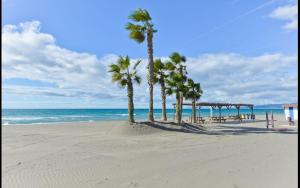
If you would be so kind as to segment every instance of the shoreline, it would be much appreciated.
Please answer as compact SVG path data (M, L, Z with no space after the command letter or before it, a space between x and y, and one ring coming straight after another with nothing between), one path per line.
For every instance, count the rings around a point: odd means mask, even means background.
M61 109L57 111L50 109L39 109L41 110L34 109L30 110L12 109L4 109L2 117L2 125L28 124L46 124L70 122L106 121L123 120L127 120L127 113L128 113L126 109L115 109L109 110L99 109L101 110L93 109L83 109L69 110ZM135 113L136 113L135 118L138 121L147 121L147 109L137 109ZM236 115L236 111L228 111L224 108L222 111L222 116ZM202 111L202 108L201 112L200 116L206 118L210 117L209 109ZM183 118L186 118L191 115L191 109L184 109ZM280 116L284 114L283 110L274 109L274 116ZM157 108L154 115L156 120L160 120L161 112ZM260 109L253 113L259 116L264 115L265 111L270 111L266 109L262 111ZM173 110L169 110L167 114L169 119L173 119L174 115ZM240 113L243 114L249 114L248 110ZM218 116L218 112L214 112L213 116Z
M47 125L64 124L68 124L87 123L92 123L111 122L127 122L127 119L104 119L102 120L95 120L77 121L72 121L54 122L46 122L28 123L23 123L13 124L15 123L9 124L2 124L2 126L12 126L25 125L23 126L32 125ZM284 114L275 114L275 118L274 116L275 122L278 121L284 123L285 120L286 122ZM263 115L256 115L255 121L259 120L257 121L265 120L265 116ZM145 118L141 119L137 118L136 120L137 124L139 122L149 121ZM183 116L182 119L186 121L189 116ZM253 121L251 120L245 119L247 120L242 120L245 122L249 122ZM157 121L155 122L160 121L160 118L158 118L154 120ZM170 122L174 119L169 118L168 122ZM208 117L204 117L204 119L208 119ZM206 123L211 123L207 121Z

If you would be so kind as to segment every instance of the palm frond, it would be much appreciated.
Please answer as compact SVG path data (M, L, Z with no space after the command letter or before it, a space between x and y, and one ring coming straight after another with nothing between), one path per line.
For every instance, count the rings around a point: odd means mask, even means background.
M174 66L172 62L167 62L165 65L165 67L166 69L171 71L175 70L176 66Z
M144 26L136 24L131 23L127 23L125 27L125 29L132 31L139 31L144 32L146 28Z
M153 66L153 70L155 73L159 73L160 69L161 71L160 64L161 63L160 59L155 59L154 62Z
M153 82L155 84L159 83L159 78L156 73L155 75L154 73Z
M167 78L166 83L169 87L176 87L177 85L177 84L174 80L168 79Z
M144 42L145 38L145 34L142 32L138 30L134 30L130 31L129 37L139 43L140 43Z
M154 70L155 68L158 72L158 70L161 71L165 68L165 66L163 62L162 63L161 59L155 59L154 62Z
M142 61L143 60L139 60L134 64L133 69L133 70L137 70L136 69Z
M185 56L181 56L181 60L182 62L186 62L186 57Z
M194 81L192 79L188 78L187 81L187 90L185 94L185 98L188 99L192 99L199 100L203 93L203 91L201 89L200 83L194 83Z
M125 87L126 86L128 82L127 79L123 78L125 79L121 79L119 82L119 84L121 87Z
M182 77L184 76L179 73L175 73L173 74L172 75L172 79L176 82L181 83L182 82L184 77Z
M139 8L140 9L135 10L129 17L129 19L130 19L137 22L147 22L151 20L150 14L149 14L147 10Z
M182 62L186 62L186 60L185 56L181 56L178 52L173 52L169 57L173 63L174 62L176 64L178 64Z
M109 65L110 68L108 72L114 72L119 73L120 71L120 67L119 66L115 64L113 64Z
M188 78L187 81L188 82L188 86L190 86L190 87L194 85L194 81L190 78Z
M141 77L139 76L135 76L134 79L135 82L140 85L141 83Z
M172 89L167 87L165 90L167 95L171 95L175 93L173 89L172 91Z
M121 80L123 76L123 74L119 73L114 73L112 76L112 81L115 82Z
M200 92L200 88L201 90L200 85L201 84L197 83L193 85L195 86L194 87L195 91Z
M178 52L174 52L168 57L172 60L171 61L175 63L179 63L181 61L181 57L179 53Z
M119 60L118 58L117 63L121 70L125 70L129 67L130 63L130 60L128 56L125 57L125 58L121 56L119 56Z

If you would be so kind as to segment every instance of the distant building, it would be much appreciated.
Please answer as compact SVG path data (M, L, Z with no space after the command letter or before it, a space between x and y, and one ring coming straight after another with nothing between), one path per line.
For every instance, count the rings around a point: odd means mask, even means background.
M298 121L298 104L284 104L283 106L286 120L288 120L290 122Z

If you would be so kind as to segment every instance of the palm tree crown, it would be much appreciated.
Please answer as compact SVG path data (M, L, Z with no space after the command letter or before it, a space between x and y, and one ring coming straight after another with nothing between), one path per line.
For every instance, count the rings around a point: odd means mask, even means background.
M137 75L137 67L140 63L142 61L138 60L132 67L130 64L130 59L127 55L125 58L120 56L116 64L112 64L111 63L109 72L112 72L112 81L114 82L118 82L118 84L122 87L124 87L128 85L128 79L134 80L137 84L140 84L141 82L141 77Z
M150 15L147 10L143 9L139 9L135 11L129 16L129 19L133 21L138 23L128 23L125 28L130 31L129 37L139 43L140 43L144 42L147 33L153 33L158 32L153 28L153 24L151 23L152 17L151 19Z
M187 82L187 92L185 94L185 98L188 99L193 99L197 101L198 100L199 100L203 93L202 89L201 88L200 83L195 83L192 79L188 79Z
M167 68L166 70L166 65L160 60L162 59L156 59L154 62L154 83L161 83L167 76L166 72Z
M187 78L186 75L187 75L186 66L184 65L186 61L186 60L185 56L181 56L179 53L175 52L169 56L170 60L170 61L167 62L165 66L169 73L168 79L166 81L168 86L167 89L167 94L171 95L172 94L178 92L182 92L185 90L185 86L184 84Z

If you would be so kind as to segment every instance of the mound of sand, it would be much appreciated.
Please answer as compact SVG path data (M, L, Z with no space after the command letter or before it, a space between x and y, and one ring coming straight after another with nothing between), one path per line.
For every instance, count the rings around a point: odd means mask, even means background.
M158 133L163 131L163 130L156 128L152 127L142 123L138 123L130 124L126 122L125 122L121 124L123 125L119 125L113 128L109 133L112 134L128 136L137 136L153 134Z

